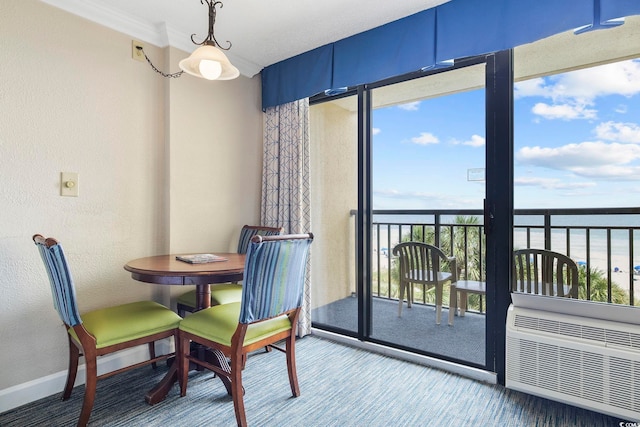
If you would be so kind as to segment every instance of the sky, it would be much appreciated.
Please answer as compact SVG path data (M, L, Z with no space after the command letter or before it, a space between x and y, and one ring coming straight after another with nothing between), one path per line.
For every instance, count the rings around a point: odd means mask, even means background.
M514 208L546 208L640 207L640 58L515 83L514 99ZM485 191L482 171L485 166L485 144L484 89L373 110L373 209L481 209Z

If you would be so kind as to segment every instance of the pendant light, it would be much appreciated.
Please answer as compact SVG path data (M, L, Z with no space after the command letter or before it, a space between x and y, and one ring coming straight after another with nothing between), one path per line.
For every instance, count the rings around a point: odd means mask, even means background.
M230 50L231 43L227 41L228 47L223 49L214 37L214 27L216 16L216 6L224 7L222 1L206 0L200 0L203 5L205 1L209 7L209 22L208 35L206 39L199 43L194 40L195 34L192 34L191 39L193 43L200 46L187 58L180 61L179 66L183 71L194 76L210 80L229 80L237 78L240 74L237 68L233 66L222 50Z

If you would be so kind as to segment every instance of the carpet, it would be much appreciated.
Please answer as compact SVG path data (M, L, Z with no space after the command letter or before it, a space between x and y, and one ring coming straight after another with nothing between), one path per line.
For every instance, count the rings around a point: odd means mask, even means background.
M338 426L342 427L361 426L499 426L504 427L557 426L619 426L620 419L472 380L449 373L357 349L312 336L299 339L296 348L301 397L292 398L286 372L285 354L276 351L269 353L260 351L250 355L243 376L247 419L250 426ZM143 397L146 391L161 379L167 368L163 366L154 371L149 367L143 367L100 381L89 426L236 426L232 401L219 379L207 372L191 373L186 397L180 398L177 383L164 401L152 407L146 404ZM70 400L62 402L58 394L0 414L0 427L74 426L80 411L84 387L79 385L74 391Z

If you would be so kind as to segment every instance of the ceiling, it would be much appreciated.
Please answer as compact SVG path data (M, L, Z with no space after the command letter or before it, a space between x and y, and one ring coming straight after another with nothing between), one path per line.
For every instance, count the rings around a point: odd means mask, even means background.
M214 32L216 38L224 48L229 40L232 45L226 55L244 76L252 77L264 67L315 48L379 26L450 1L446 0L405 0L399 1L377 0L224 0L222 9L218 7ZM41 1L129 35L134 39L162 47L170 45L190 53L197 47L191 41L190 36L195 33L194 39L198 42L206 38L208 31L208 7L203 0L41 0Z

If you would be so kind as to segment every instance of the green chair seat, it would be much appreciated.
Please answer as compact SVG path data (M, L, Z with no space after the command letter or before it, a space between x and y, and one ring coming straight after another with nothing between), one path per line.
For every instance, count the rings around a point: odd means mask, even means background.
M231 339L237 328L241 307L241 302L236 302L227 304L214 306L204 310L199 311L185 318L180 324L179 329L227 346L231 346ZM290 330L292 325L287 316L283 315L269 320L249 325L245 336L244 345L247 346L264 338L278 333L284 331Z
M160 304L152 301L140 301L96 310L82 314L83 325L88 332L96 338L96 348L101 348L137 339L176 328L181 321L181 317ZM69 328L69 333L77 340L79 340L74 330Z
M224 283L220 284L216 284L210 285L211 293L211 304L212 306L216 305L227 304L241 301L242 293L242 285L233 283ZM192 290L185 293L178 297L177 302L182 305L195 308L196 306L196 291Z

